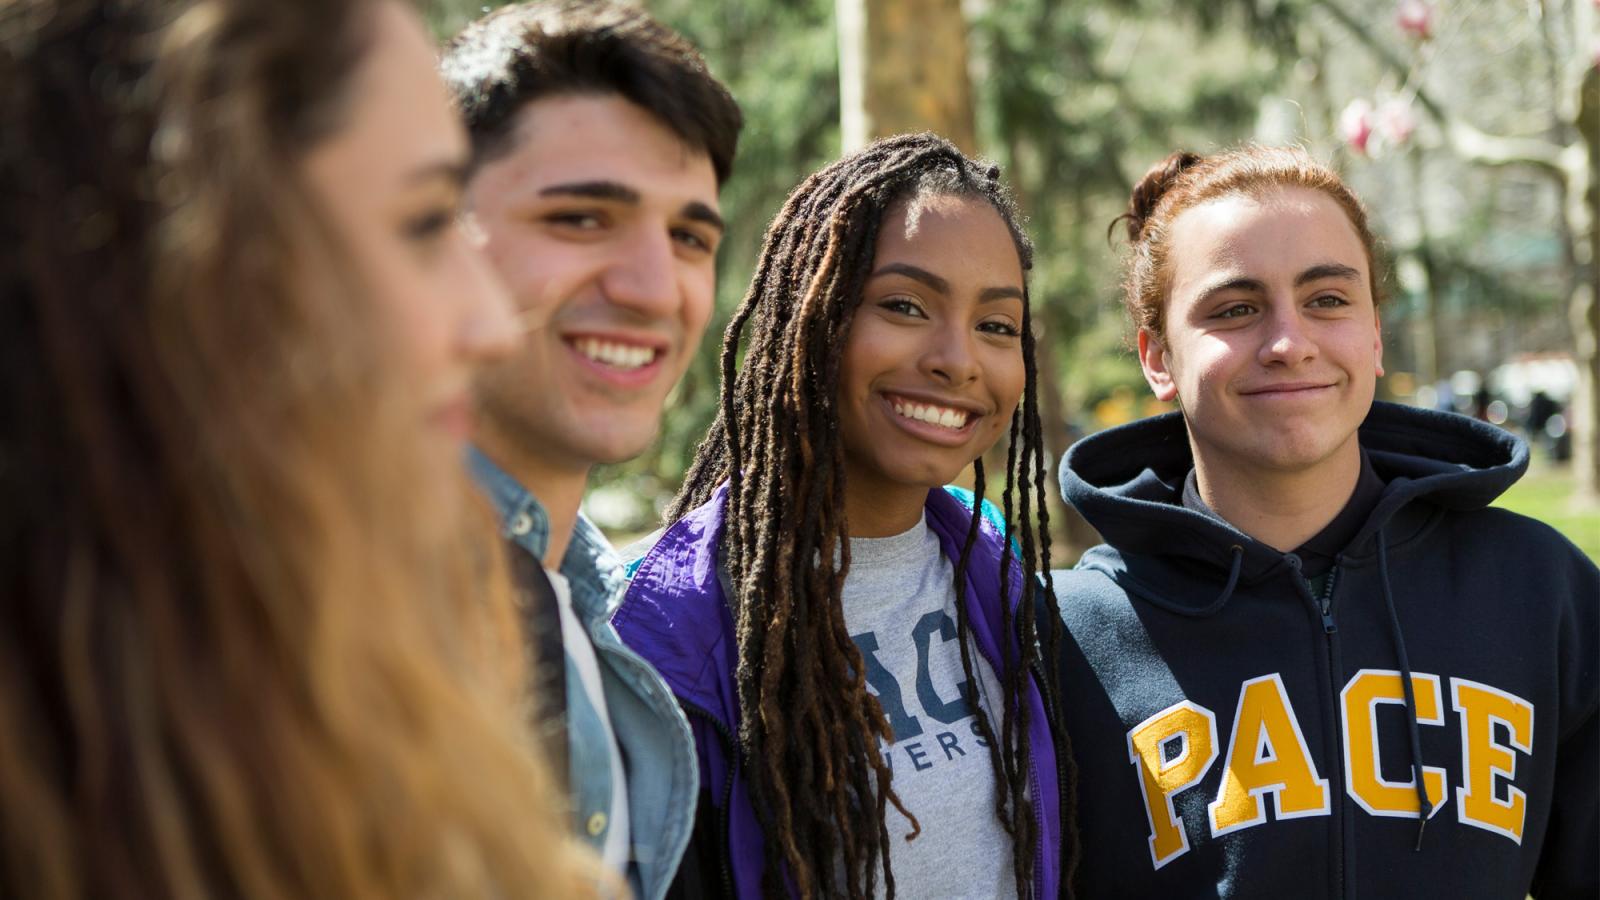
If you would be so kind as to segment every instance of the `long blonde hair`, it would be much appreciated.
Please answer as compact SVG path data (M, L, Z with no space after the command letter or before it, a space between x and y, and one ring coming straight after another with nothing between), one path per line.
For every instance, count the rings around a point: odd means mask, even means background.
M594 891L594 869L561 828L552 784L533 756L514 702L502 620L481 587L496 567L487 545L460 546L467 507L414 450L417 415L402 392L373 301L354 291L297 169L308 148L339 127L351 74L371 36L374 0L14 0L0 14L0 409L0 896L189 897L566 896Z

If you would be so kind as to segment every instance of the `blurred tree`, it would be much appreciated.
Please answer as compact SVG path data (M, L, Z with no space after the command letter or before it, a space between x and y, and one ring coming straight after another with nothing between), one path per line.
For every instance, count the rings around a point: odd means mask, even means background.
M1459 363L1463 309L1496 323L1495 346L1514 351L1519 321L1533 321L1551 300L1569 300L1586 376L1594 383L1595 305L1595 141L1594 0L1525 0L1520 4L1439 5L1425 24L1428 40L1398 21L1396 0L1077 0L645 0L648 9L695 41L741 102L748 120L735 170L720 199L731 229L719 259L718 308L703 350L670 404L660 443L645 458L600 476L625 482L631 494L658 497L671 493L714 412L720 332L744 291L767 223L797 181L838 155L845 132L871 135L924 126L952 135L963 147L996 159L1021 199L1038 251L1032 282L1045 381L1040 390L1054 453L1063 452L1074 432L1098 427L1091 411L1108 399L1149 396L1131 353L1118 303L1117 239L1107 241L1107 226L1123 209L1133 180L1175 148L1209 152L1249 139L1303 142L1347 171L1365 196L1406 277L1385 319L1394 352L1436 345L1440 370ZM1365 97L1371 107L1360 154L1339 120L1352 97ZM443 0L432 14L443 34L482 10L480 3ZM1399 340L1433 323L1450 341ZM1593 430L1583 444L1594 459Z
M872 135L907 128L933 128L1000 162L1029 216L1039 258L1032 281L1041 341L1041 399L1057 459L1075 431L1095 427L1085 411L1123 386L1145 393L1137 366L1123 345L1115 285L1115 250L1106 240L1106 225L1121 211L1134 176L1178 145L1210 150L1248 136L1260 96L1272 85L1280 61L1222 19L1203 27L1175 16L1162 4L1115 0L1062 4L1048 0L967 0L964 12L954 0L647 0L645 7L697 43L714 71L738 97L748 119L734 173L720 198L730 231L719 257L718 307L701 353L669 403L659 444L639 460L598 474L597 483L621 482L630 494L659 500L672 492L714 413L721 330L744 292L767 223L794 184L841 152L842 95L858 89L865 110L868 83L876 85ZM879 73L852 88L841 82L842 56L861 48L835 24L858 12L865 46L861 63ZM486 9L479 1L437 0L429 12L437 34L449 35ZM961 89L932 87L968 79L969 102L938 103ZM637 519L603 524L623 530L651 528L647 509Z
M968 33L961 0L836 0L836 17L840 51L841 123L844 150L858 149L873 139L903 133L929 130L944 136L970 155L977 150L973 96L968 68Z
M1391 5L1389 0L1311 0L1310 7L1332 20L1364 50L1379 72L1367 89L1390 93L1385 105L1371 110L1371 127L1395 150L1410 145L1416 124L1409 109L1414 102L1433 127L1433 145L1411 153L1414 174L1425 155L1447 154L1475 168L1520 167L1549 182L1558 200L1553 216L1561 247L1563 285L1580 382L1572 402L1576 474L1581 491L1592 499L1600 498L1600 6L1592 0L1530 0L1518 10L1407 0ZM1427 284L1437 277L1424 223L1419 227L1418 244ZM1366 155L1365 139L1349 141L1358 154ZM1345 138L1360 137L1359 127ZM1521 65L1507 65L1513 55Z

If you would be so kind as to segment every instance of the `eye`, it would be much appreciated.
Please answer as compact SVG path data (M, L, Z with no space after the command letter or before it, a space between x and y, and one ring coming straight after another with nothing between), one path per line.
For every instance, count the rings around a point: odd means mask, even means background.
M420 245L432 244L456 222L456 209L446 206L441 206L428 209L406 220L402 226L403 233L408 240Z
M1350 305L1346 299L1336 294L1329 294L1318 295L1308 305L1314 308L1325 309L1334 309Z
M715 249L715 242L696 230L689 228L674 228L671 233L674 240L686 247L699 252L712 253Z
M1017 326L1006 320L988 320L978 324L978 331L985 333L1009 337L1020 337L1021 332Z
M586 210L561 210L547 213L541 217L542 221L548 224L573 230L588 231L597 230L603 226L604 222L600 214Z
M903 296L892 296L882 300L877 304L881 309L915 318L927 319L926 312L913 300Z
M1236 319L1245 317L1255 312L1255 307L1247 303L1240 302L1227 305L1220 308L1212 314L1212 318L1225 319Z

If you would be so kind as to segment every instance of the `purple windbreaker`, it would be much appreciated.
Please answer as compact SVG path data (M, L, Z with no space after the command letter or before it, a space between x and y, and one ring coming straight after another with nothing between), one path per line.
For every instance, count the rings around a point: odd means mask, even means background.
M740 718L735 674L737 651L732 615L720 581L717 549L723 526L725 486L713 498L672 525L634 568L631 584L611 622L625 643L656 667L687 713L694 734L703 794L712 798L727 837L725 879L731 877L728 893L741 898L759 898L764 862L762 829L753 808L736 749ZM1057 897L1060 891L1061 849L1061 788L1047 703L1034 676L1029 678L1027 696L1031 752L1029 782L1038 828L1035 889L1038 897ZM972 633L978 648L996 672L1000 672L1002 622L998 596L1001 535L985 517L966 572ZM971 508L945 489L933 489L927 497L927 519L948 559L958 560L971 520ZM1021 566L1013 560L1011 602L1013 611L1021 592Z

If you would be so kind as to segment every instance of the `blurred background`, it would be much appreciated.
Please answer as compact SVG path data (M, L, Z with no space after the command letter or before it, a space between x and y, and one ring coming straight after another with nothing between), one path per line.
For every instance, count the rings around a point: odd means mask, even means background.
M1385 367L1379 397L1477 416L1527 435L1535 450L1531 473L1499 503L1551 522L1593 557L1600 558L1600 307L1600 0L1070 0L645 0L643 6L694 41L742 105L747 121L734 174L721 196L730 231L719 260L718 307L699 357L668 406L661 438L649 454L599 474L585 510L620 543L652 529L714 414L721 329L744 292L767 223L800 178L875 136L929 129L999 163L1022 203L1038 253L1031 285L1040 340L1041 408L1054 458L1085 433L1164 410L1151 396L1130 351L1118 293L1120 237L1108 240L1108 227L1144 170L1176 148L1206 153L1246 141L1302 144L1340 170L1369 205L1386 256ZM1096 536L1060 503L1052 509L1059 565L1071 564ZM488 9L480 3L441 0L430 13L441 38Z

